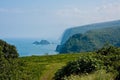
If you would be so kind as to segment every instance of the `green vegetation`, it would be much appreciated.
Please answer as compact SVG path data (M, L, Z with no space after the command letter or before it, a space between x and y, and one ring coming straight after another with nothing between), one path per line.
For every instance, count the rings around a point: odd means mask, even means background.
M67 64L66 63L72 60L74 60L79 57L80 54L78 54L72 55L74 54L66 55L54 55L38 56L22 57L18 57L18 54L15 47L14 46L9 44L4 41L0 40L0 80L51 80L53 77L55 72L63 66Z
M1 41L1 44L5 43L7 45L10 47L4 47L3 45L0 45L0 80L74 80L114 80L112 79L119 80L120 78L120 48L118 48L111 46L106 46L99 50L95 52L92 52L68 54L49 55L43 56L37 56L21 57L17 57L18 53L16 55L15 53L17 52L15 47L14 46L14 50L11 50L10 46L13 46L11 45L6 43L7 42ZM6 54L9 54L10 56L8 57L7 58ZM2 52L6 50L6 51L8 53ZM12 54L13 52L15 55L15 56ZM12 53L10 52L13 51ZM12 55L10 55L11 53Z
M69 62L67 65L60 69L55 73L55 75L54 79L57 80L64 80L66 76L67 77L68 77L69 80L69 76L72 75L81 75L86 74L97 73L95 72L99 70L103 70L106 72L104 73L113 74L114 76L111 78L114 79L115 79L115 78L116 77L116 78L116 80L119 80L120 76L120 69L119 71L120 67L120 48L118 48L111 46L106 46L96 52L94 53L90 53L86 55L82 56L82 54L78 60ZM95 78L99 76L99 75L95 77ZM91 78L95 80L97 79ZM88 76L89 78L89 75ZM115 75L118 75L116 76Z
M74 53L78 52L76 53L83 52L88 52L97 50L101 48L102 48L105 43L109 43L115 46L120 47L120 35L119 37L120 31L120 27L113 27L109 28L99 29L88 31L86 33L82 34L76 34L69 38L68 41L59 47L60 48L59 51L61 53Z
M17 58L18 58L18 54L15 47L14 46L7 43L1 40L0 41L0 80L16 80L21 79L21 75L20 77L21 71L20 70L21 68L19 66L19 62Z
M98 69L100 69L98 68L102 65L100 65L101 61L98 60L93 57L93 54L87 54L89 55L84 56L86 55L82 56L82 54L79 59L74 61L72 61L66 64L68 65L65 66L61 69L55 74L55 78L53 79L58 80L64 79L65 76L70 76L72 74L77 74L75 75L85 73L89 73Z
M16 47L13 45L11 45L2 40L0 40L0 44L1 50L2 51L5 58L16 58L20 55L17 53Z
M81 54L71 54L67 55L65 54L61 54L59 55L54 55L40 56L23 57L19 58L21 60L19 61L24 61L25 65L24 68L24 72L27 72L23 74L25 74L25 76L27 76L28 78L32 78L28 80L52 80L52 78L53 78L56 71L62 67L66 65L66 63L72 60L76 60L77 57L78 59Z
M76 75L72 75L68 77L65 77L64 80L114 80L115 74L114 74L110 72L109 73L104 70L100 70L96 71L90 74Z

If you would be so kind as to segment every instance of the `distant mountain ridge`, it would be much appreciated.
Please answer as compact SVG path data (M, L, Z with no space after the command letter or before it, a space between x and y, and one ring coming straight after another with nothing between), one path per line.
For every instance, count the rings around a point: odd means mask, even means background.
M56 51L58 51L60 53L67 53L80 52L93 51L101 48L104 44L108 42L109 43L115 46L116 46L120 47L120 20L116 20L116 21L105 22L101 23L92 24L79 27L72 28L68 29L65 31L60 45L57 46Z
M120 26L120 20L114 20L116 21L112 21L99 23L92 24L81 26L70 28L66 30L65 31L63 34L61 42L61 44L64 44L69 38L75 34L82 33L84 33L90 30L100 29L109 27L113 27Z
M100 29L92 30L90 30L82 34L80 33L74 35L68 39L65 43L66 44L61 45L59 49L59 52L62 53L72 53L81 52L85 52L94 51L99 49L103 47L103 45L107 43L112 45L115 46L120 47L120 26L116 27L112 27Z

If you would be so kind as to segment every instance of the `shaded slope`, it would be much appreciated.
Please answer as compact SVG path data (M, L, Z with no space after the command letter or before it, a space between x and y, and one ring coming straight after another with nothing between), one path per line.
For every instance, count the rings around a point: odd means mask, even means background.
M67 29L63 34L61 42L61 44L64 44L69 38L75 34L82 33L84 33L90 30L100 29L109 27L113 27L120 26L120 20L116 20L116 21L105 22L101 23L92 24L81 26L76 27Z
M105 43L109 43L115 46L116 46L120 47L120 35L119 37L120 33L120 26L116 27L104 28L102 29L90 30L82 34L81 33L73 35L73 36L69 38L67 42L59 47L60 48L59 51L61 53L67 53L82 52L93 51L98 49L102 47Z

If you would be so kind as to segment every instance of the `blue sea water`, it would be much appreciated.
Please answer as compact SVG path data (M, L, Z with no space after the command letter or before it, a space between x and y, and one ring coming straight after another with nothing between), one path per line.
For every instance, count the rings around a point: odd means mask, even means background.
M17 50L19 54L19 56L25 56L40 55L44 55L49 54L47 55L51 54L49 55L56 54L58 53L55 51L56 47L59 43L59 41L55 40L47 40L53 44L45 45L36 45L32 43L35 41L39 41L42 39L2 39L4 40L8 43L16 46Z

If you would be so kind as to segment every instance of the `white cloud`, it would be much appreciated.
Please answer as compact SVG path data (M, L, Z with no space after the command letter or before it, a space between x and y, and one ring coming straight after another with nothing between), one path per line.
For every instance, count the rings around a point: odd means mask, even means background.
M59 19L65 23L65 22L69 24L73 24L72 23L75 25L85 24L89 23L93 23L97 22L106 21L120 19L120 7L119 3L109 3L111 4L107 4L99 6L95 8L91 7L88 9L86 9L78 7L67 8L58 10L56 13Z
M67 8L59 10L55 13L59 16L68 17L73 17L77 16L77 17L81 15L82 12L81 11L79 8Z
M114 4L110 4L104 5L98 8L99 13L100 12L109 13L109 14L114 13L118 13L116 14L120 13L120 5L117 3L112 3Z
M119 3L113 3L109 4L100 6L96 9L96 15L99 17L97 18L101 18L101 20L109 20L120 19L120 7Z

